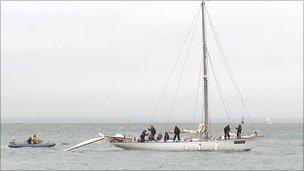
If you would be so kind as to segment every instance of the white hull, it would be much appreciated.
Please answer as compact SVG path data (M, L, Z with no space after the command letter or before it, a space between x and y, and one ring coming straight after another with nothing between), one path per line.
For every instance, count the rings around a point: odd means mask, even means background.
M126 150L145 150L166 151L247 151L251 150L251 146L252 145L248 144L248 140L243 139L239 139L237 140L212 140L208 141L186 142L155 142L137 143L131 142L113 143L115 146Z

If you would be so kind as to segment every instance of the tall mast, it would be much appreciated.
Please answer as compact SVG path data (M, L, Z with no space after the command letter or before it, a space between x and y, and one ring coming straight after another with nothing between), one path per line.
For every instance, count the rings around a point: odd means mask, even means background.
M203 74L204 82L204 110L205 128L205 140L208 140L209 138L208 133L209 135L209 126L208 105L208 80L207 63L207 58L206 53L207 49L206 42L205 25L205 17L204 12L205 4L203 0L202 5L202 27L203 45L203 60L204 70Z

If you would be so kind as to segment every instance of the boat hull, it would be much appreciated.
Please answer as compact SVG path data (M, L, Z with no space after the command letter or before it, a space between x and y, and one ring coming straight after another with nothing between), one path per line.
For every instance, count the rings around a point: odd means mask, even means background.
M191 142L155 142L137 143L131 142L113 143L116 147L121 148L127 150L145 150L166 151L247 151L251 150L251 146L248 142L248 140L242 139L239 139L235 140L219 140Z
M11 148L15 148L30 147L54 147L55 145L55 143L36 144L31 144L17 143L11 143L7 146Z

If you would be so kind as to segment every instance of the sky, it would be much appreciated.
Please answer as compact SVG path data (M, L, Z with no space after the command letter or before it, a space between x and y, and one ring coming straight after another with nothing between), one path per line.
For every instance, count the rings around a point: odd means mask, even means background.
M95 1L59 2L1 1L1 120L83 121L118 122L149 122L162 92L192 21L199 8L200 2L168 1L109 2ZM246 103L249 113L245 112L234 89L220 56L208 20L206 24L206 39L216 73L234 120L239 120L243 116L247 118L303 118L303 2L298 1L240 2L206 2L207 9ZM183 122L200 121L202 117L202 94L200 88L197 107L194 111L195 98L202 56L201 29L201 19L199 17L180 88L169 122ZM185 56L184 52L179 63L153 121L164 122L168 120L170 109ZM209 70L210 119L222 119L229 122L222 106L211 71Z

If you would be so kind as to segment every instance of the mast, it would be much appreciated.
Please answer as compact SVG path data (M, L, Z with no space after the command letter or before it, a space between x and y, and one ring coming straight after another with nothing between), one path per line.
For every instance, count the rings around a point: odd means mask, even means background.
M202 5L202 27L203 45L203 60L204 70L203 74L204 82L204 107L205 131L205 140L208 140L209 138L209 128L208 103L208 80L207 63L207 58L206 53L207 49L206 42L205 25L205 17L204 12L205 4L203 0Z

